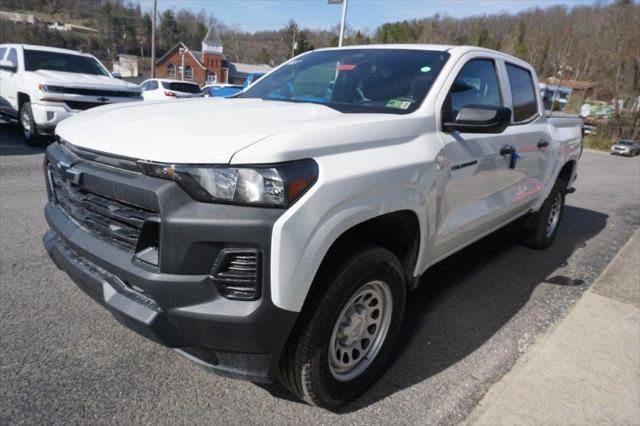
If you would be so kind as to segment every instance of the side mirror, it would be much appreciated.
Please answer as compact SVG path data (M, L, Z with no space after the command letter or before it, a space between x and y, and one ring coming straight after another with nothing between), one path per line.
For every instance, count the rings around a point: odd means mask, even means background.
M17 69L17 66L11 62L6 60L0 60L0 69L3 70L9 71L15 73Z
M510 125L512 112L508 107L501 107L481 105L468 105L461 108L453 122L444 122L443 129L448 132L457 131L464 133L501 133Z
M111 73L114 78L118 79L122 79L122 75L118 72L114 72L112 73Z

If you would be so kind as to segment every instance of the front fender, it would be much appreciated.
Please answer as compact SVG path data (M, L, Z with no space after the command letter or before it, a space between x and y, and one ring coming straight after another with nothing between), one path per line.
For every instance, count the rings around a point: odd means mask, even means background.
M271 283L271 295L273 303L282 309L300 311L320 265L333 243L348 230L363 222L385 214L403 210L415 212L419 223L421 236L427 234L428 223L427 219L426 198L416 187L406 186L387 188L378 192L365 194L345 200L326 211L317 221L309 221L313 206L304 206L310 211L300 214L284 215L275 223L272 242ZM423 255L425 239L421 237L418 264ZM311 222L315 222L315 226L309 226Z

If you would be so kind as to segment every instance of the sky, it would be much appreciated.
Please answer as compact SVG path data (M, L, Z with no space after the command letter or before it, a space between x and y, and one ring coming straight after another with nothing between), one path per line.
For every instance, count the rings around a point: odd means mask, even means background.
M276 30L283 27L291 17L304 28L321 29L329 29L339 23L342 5L329 5L326 0L158 0L158 11L169 9L177 10L183 8L196 12L203 9L229 25L237 25L243 30L251 32L262 30ZM463 17L503 12L514 13L538 6L543 8L561 4L570 7L582 4L593 4L592 0L452 0L445 1L437 0L348 0L347 22L352 29L373 31L382 23L432 16L436 13L445 14L454 17ZM140 0L141 5L145 11L151 10L152 0Z

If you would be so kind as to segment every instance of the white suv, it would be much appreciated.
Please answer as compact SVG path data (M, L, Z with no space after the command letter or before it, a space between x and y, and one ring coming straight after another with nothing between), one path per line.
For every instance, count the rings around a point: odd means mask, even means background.
M161 79L150 79L143 82L140 86L144 100L149 100L172 99L183 98L202 97L204 96L198 84L179 80Z
M62 120L78 112L106 104L141 100L140 91L136 85L117 79L92 55L70 50L41 46L14 44L2 44L0 48L0 114L14 121L20 121L27 144L36 144L42 140L44 135L52 135L57 124Z

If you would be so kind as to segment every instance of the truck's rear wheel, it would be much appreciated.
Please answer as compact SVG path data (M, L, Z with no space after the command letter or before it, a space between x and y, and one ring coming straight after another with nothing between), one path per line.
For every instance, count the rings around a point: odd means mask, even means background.
M403 317L406 291L401 264L393 254L379 246L361 245L349 255L345 252L327 264L319 274L301 316L281 358L281 380L286 387L308 403L327 408L336 408L354 399L371 386L380 374L390 354Z
M33 117L33 113L29 102L25 102L22 106L20 110L20 123L25 141L26 144L30 146L37 146L41 144L44 138L38 133L37 127L35 121Z
M551 246L557 233L564 208L567 183L562 178L558 178L548 197L543 204L538 212L532 214L524 219L521 229L521 242L525 245L537 249L545 249Z

